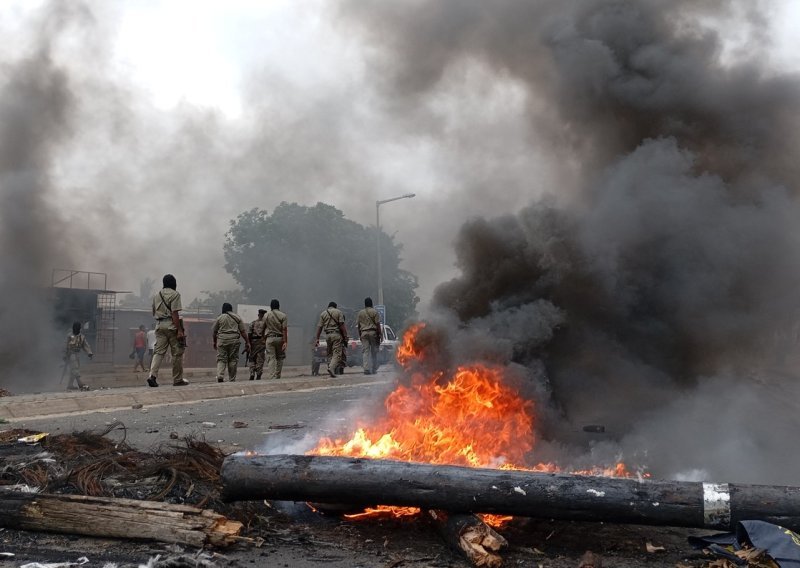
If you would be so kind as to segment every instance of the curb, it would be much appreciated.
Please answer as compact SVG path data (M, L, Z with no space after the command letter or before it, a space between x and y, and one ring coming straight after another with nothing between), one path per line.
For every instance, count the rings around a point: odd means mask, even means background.
M290 378L274 380L263 380L259 382L243 381L220 383L202 383L179 387L173 387L168 384L157 388L133 387L84 392L48 393L37 395L25 395L0 399L0 418L10 422L99 411L114 411L140 405L144 407L157 405L182 404L207 400L324 388L339 388L351 386L364 386L388 383L391 379L391 374L380 380L374 378L354 375L336 378Z

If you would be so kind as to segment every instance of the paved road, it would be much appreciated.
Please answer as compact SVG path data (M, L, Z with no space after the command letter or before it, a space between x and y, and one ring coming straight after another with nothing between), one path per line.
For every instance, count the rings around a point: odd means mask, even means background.
M284 447L310 436L333 435L344 426L349 426L353 415L363 414L368 406L379 403L391 385L393 374L387 371L368 377L357 374L348 374L335 379L321 379L313 381L303 378L257 383L210 384L199 388L190 387L149 389L145 387L83 393L70 393L70 398L94 403L98 410L78 410L74 412L34 416L13 420L13 426L55 433L59 433L101 428L115 421L121 421L127 429L127 441L143 450L152 444L168 440L170 433L175 432L181 437L191 434L199 434L229 450L240 448L269 448ZM149 397L153 401L138 408L118 402ZM176 393L186 396L197 395L188 400L176 402L172 400ZM54 395L45 396L41 404L53 407ZM245 428L233 428L234 421L248 423ZM58 399L59 405L68 398L64 396Z

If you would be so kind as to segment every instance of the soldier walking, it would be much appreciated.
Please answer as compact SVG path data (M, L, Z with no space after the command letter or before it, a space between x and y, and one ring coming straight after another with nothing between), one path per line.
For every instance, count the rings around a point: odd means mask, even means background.
M357 317L357 327L362 345L362 359L364 375L376 374L379 365L377 359L379 346L382 341L382 331L380 323L380 315L373 307L373 300L368 296L364 301L365 308L358 312Z
M82 326L81 322L75 321L72 326L72 334L68 335L67 340L64 361L68 368L70 376L69 381L67 386L67 390L76 390L89 391L89 386L81 382L80 375L80 360L79 355L81 351L85 351L91 360L93 357L93 353L85 337L81 332Z
M183 355L185 348L185 335L179 313L182 309L181 294L175 290L177 286L175 276L168 274L162 278L163 288L152 299L152 312L156 322L156 342L150 369L150 375L147 382L150 387L158 387L157 377L160 367L169 347L172 357L172 372L173 386L184 386L190 384L183 376Z
M270 303L270 311L266 312L263 318L265 326L264 330L266 343L266 361L268 378L273 379L277 379L281 378L281 374L288 344L288 319L285 313L280 310L280 302L276 299L272 299Z
M215 321L212 328L213 346L217 351L217 382L224 382L224 374L227 367L229 382L235 382L237 374L240 344L239 337L243 338L245 342L245 349L248 353L252 347L248 338L243 320L234 312L231 303L224 302L222 306L222 313Z
M330 301L327 309L321 312L316 332L315 342L315 346L319 346L319 338L323 330L325 331L328 350L328 365L327 369L330 377L334 378L336 369L342 364L343 358L343 344L348 341L347 332L345 325L345 316L338 308L336 302Z
M249 334L251 348L250 353L250 380L261 380L266 354L266 344L264 316L268 310L262 309L258 309L258 319L254 320L250 325Z

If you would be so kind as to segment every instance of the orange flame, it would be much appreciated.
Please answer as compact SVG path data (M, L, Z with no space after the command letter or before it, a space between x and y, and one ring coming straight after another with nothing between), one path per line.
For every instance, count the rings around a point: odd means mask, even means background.
M385 414L371 425L360 425L350 439L335 439L323 438L309 454L320 455L359 457L439 464L552 472L560 471L557 466L550 463L526 464L526 458L533 449L535 442L535 425L534 402L525 399L504 383L504 367L477 363L458 367L454 372L437 371L427 374L419 370L427 355L417 339L426 324L420 323L409 327L397 352L397 361L411 376L410 386L400 385L384 399ZM417 508L380 506L346 518L399 516L419 513ZM612 468L601 468L576 473L612 476L628 476L624 464L620 463ZM512 517L485 514L482 519L493 526L500 526Z

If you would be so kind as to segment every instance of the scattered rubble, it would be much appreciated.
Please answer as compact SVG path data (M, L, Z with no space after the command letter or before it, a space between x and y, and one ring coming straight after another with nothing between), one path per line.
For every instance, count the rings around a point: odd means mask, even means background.
M158 445L151 453L134 450L125 441L126 428L122 423L114 422L103 431L55 435L18 429L0 432L0 526L20 529L177 542L194 546L224 546L251 540L240 536L242 526L252 524L256 515L264 515L267 508L263 505L251 504L244 508L223 503L219 497L221 489L219 473L225 453L200 438L185 437L179 443ZM125 523L127 517L139 519L145 518L152 531L145 531L136 523ZM118 441L108 436L112 433L122 435ZM126 534L132 527L136 527L135 534ZM115 512L109 519L108 511Z
M220 472L226 453L203 439L171 432L172 441L145 451L135 450L126 444L126 426L115 421L101 431L57 434L18 429L0 431L0 527L12 519L10 501L39 503L49 511L64 512L67 505L83 507L72 526L61 527L72 535L97 535L95 526L109 531L115 523L94 517L91 506L100 505L118 513L128 506L143 508L144 515L154 515L154 534L137 537L164 541L165 525L157 522L160 512L177 511L188 518L220 520L198 530L196 526L178 541L193 547L243 547L255 551L265 544L264 555L285 544L345 550L374 548L377 556L385 555L379 566L453 566L446 556L427 556L422 549L405 548L391 551L385 531L410 521L395 520L364 523L357 530L352 523L330 524L330 514L316 525L303 522L315 514L309 509L301 513L268 501L223 502ZM535 565L541 560L557 558L552 536L568 529L569 522L521 523L505 537L531 535L531 527L539 527L535 542L542 548L509 547L471 516L446 515L438 527L418 527L418 532L435 529L451 534L444 540L461 546L464 555L477 551L487 565L498 565L496 549L505 546L505 553ZM619 539L606 550L604 532L612 529L600 523L594 536L576 533L575 538L587 540L585 547L600 553L582 559L585 568L598 568L603 563L625 566L614 553L618 546L629 546ZM183 554L181 559L173 555L151 555L147 566L215 566L222 556L195 557ZM643 555L667 555L663 546L656 546L643 526L629 547L637 547ZM745 548L735 554L742 564L752 568L767 566L770 560L763 550ZM725 559L698 556L678 564L687 568L725 567ZM75 565L79 557L52 557L29 566ZM0 560L12 560L21 548L6 549ZM212 527L220 526L235 529L217 534ZM138 535L106 534L117 538L132 539ZM326 538L324 530L336 532L338 538ZM675 551L678 542L672 541L668 550ZM56 530L43 527L23 530ZM559 561L552 566L565 566Z

